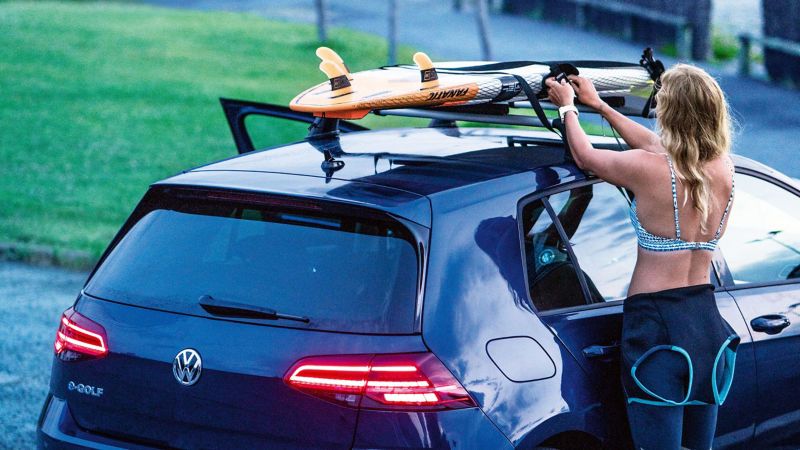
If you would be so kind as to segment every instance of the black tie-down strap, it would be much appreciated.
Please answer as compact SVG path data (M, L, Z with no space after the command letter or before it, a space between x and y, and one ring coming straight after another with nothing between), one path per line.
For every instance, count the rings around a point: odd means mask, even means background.
M534 92L525 79L519 75L513 75L520 85L523 91L526 95L531 105L542 125L550 131L557 132L552 126L549 120L546 116ZM541 85L544 86L544 78Z
M535 94L525 79L521 76L517 75L513 75L517 80L528 99L537 116L545 128L557 134L561 137L564 144L565 152L565 159L570 160L575 160L572 156L566 133L565 124L558 118L554 119L552 124L546 116ZM542 81L542 92L544 92L544 80L548 77L544 77Z

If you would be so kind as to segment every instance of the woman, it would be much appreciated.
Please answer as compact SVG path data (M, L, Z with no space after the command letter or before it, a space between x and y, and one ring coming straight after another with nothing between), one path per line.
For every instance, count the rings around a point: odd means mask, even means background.
M569 82L546 79L550 98L564 116L567 138L578 166L617 186L629 189L635 196L631 206L631 218L639 239L637 261L624 305L621 370L633 440L637 450L681 449L706 450L711 448L716 424L718 406L724 399L732 381L735 353L739 339L718 312L709 278L713 251L719 238L724 233L733 198L733 165L729 157L731 125L726 100L716 81L703 70L689 65L678 64L661 75L661 87L655 97L659 134L655 133L613 110L600 99L590 80L577 76L569 76ZM622 152L594 149L579 124L577 111L572 106L576 92L580 102L595 109L614 127L633 150Z

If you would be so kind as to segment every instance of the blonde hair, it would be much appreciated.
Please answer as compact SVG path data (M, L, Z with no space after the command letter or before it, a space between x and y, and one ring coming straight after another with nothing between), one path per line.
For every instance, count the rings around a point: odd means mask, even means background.
M668 154L673 161L676 173L687 183L690 191L693 205L701 214L701 229L705 234L707 222L711 207L710 179L704 171L705 163L720 157L725 157L730 153L731 139L731 121L727 102L723 93L715 79L702 69L687 64L678 64L663 73L660 79L661 87L656 98L657 119L662 144Z

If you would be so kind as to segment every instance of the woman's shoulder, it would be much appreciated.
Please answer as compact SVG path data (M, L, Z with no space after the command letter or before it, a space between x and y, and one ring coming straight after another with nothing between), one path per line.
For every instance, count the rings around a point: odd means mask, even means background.
M633 165L647 178L661 174L669 173L669 159L667 153L664 151L659 152L652 149L635 149L629 151L630 157L633 161Z
M721 176L724 178L729 179L734 171L734 164L732 158L728 155L721 155L716 158L705 162L701 168L708 176Z
M728 189L732 188L734 181L734 172L735 174L734 164L730 155L723 155L711 161L706 165L706 174L712 183Z
M614 185L634 190L645 188L655 179L669 171L665 152L661 154L640 149L634 149L615 153L614 157L605 161L609 167L602 173L596 173L600 177Z

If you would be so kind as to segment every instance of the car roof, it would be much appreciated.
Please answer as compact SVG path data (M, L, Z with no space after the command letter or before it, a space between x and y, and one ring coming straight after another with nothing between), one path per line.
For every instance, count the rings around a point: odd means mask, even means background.
M578 180L587 177L572 162L565 160L562 140L556 135L547 131L506 128L398 128L344 133L325 139L307 140L247 153L198 167L157 183L213 187L314 197L375 206L393 212L427 226L430 222L429 208L418 204L427 196L544 167L561 167L556 176L537 177L536 190L542 190L559 184L567 179ZM788 178L767 167L741 156L735 156L737 166L768 174L783 181ZM607 148L618 148L619 144L614 137L592 136L593 145ZM340 169L326 172L322 167L325 152L344 164Z
M205 175L212 179L212 172L253 172L298 175L368 183L426 196L443 191L531 170L540 167L565 163L563 144L557 135L545 131L495 128L402 128L344 133L333 139L307 140L240 155L196 168L165 181L180 184L183 177L191 172L194 185ZM325 150L344 164L341 169L328 173L321 167ZM597 137L594 143L607 146L618 145L613 138ZM240 187L259 191L260 185L240 186Z

